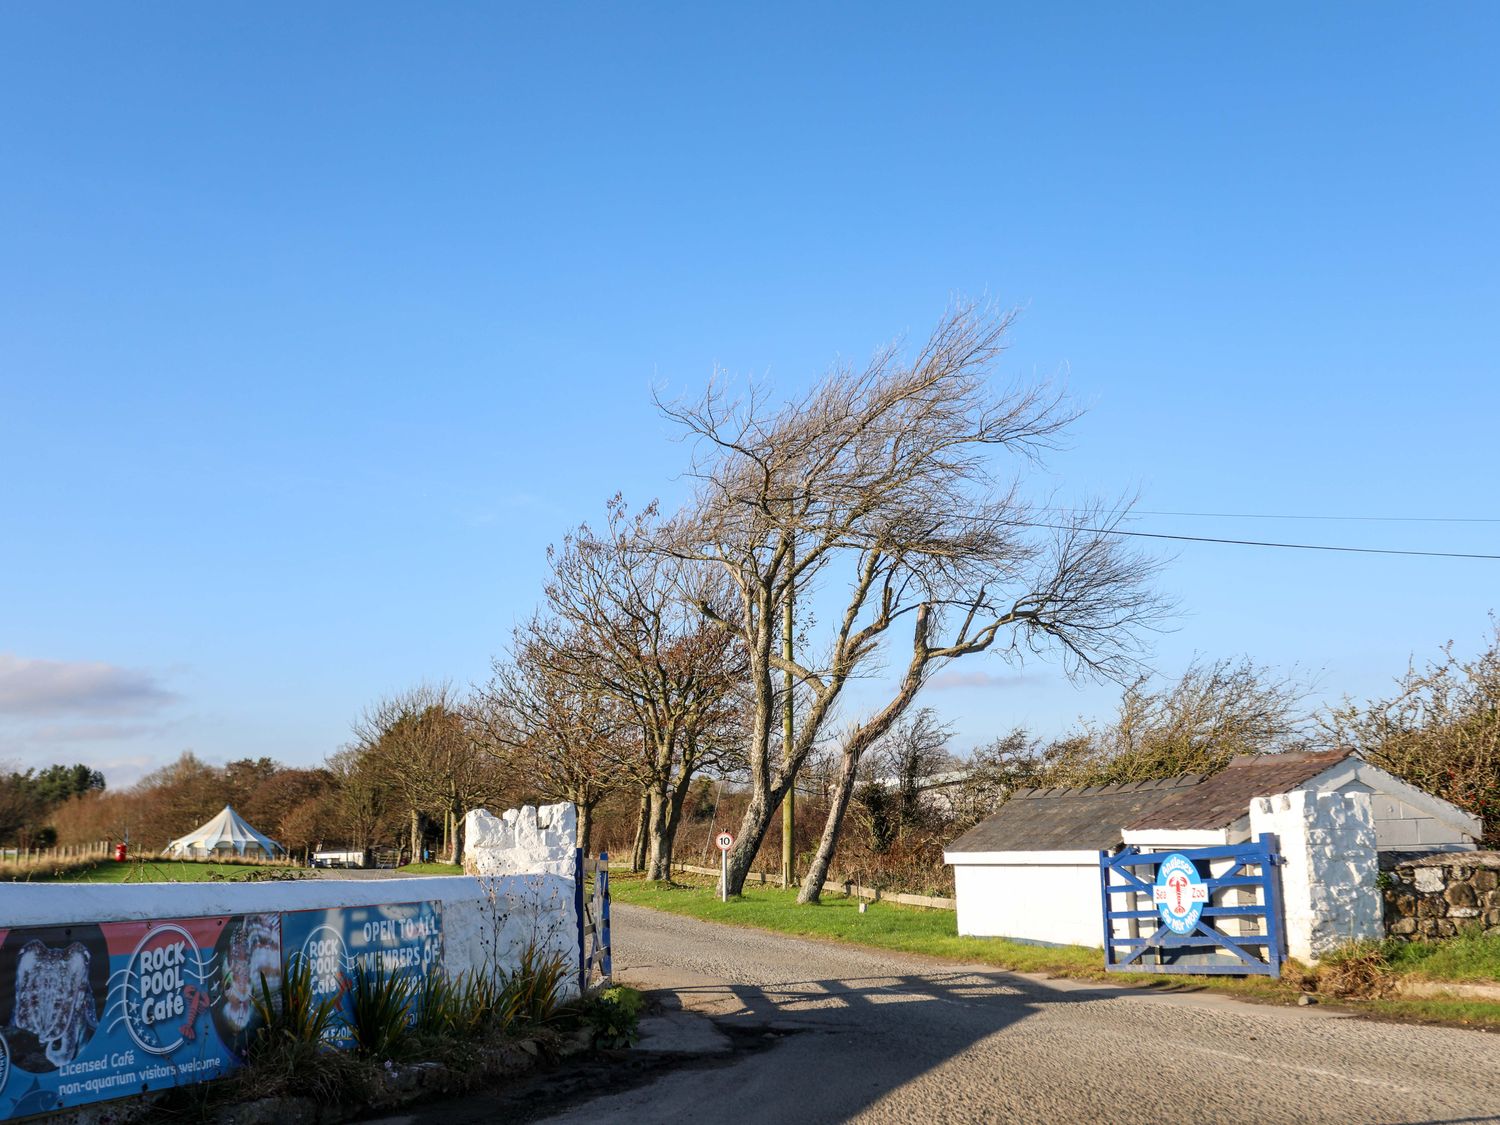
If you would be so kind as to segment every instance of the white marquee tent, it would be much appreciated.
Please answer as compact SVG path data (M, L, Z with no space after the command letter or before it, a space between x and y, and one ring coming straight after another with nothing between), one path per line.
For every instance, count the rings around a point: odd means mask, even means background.
M258 858L273 858L288 854L283 846L254 829L230 806L226 805L223 810L197 829L171 842L166 849L167 855L179 857L204 858L228 854Z

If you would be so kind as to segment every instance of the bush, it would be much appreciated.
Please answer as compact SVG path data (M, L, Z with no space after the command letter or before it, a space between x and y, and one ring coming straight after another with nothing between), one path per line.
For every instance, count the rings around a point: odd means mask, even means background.
M350 1012L344 1020L357 1052L366 1057L396 1058L402 1053L410 1041L414 1003L418 990L417 982L410 977L391 972L377 959L375 966L357 965L349 986Z
M275 993L261 976L254 1003L261 1025L249 1045L241 1083L253 1096L286 1095L310 1096L324 1105L361 1095L364 1085L359 1067L343 1052L324 1050L325 1044L337 1027L338 994L316 1001L313 995L311 966L306 959L297 957L288 966Z
M638 990L622 986L615 986L598 993L583 1002L580 1014L583 1022L592 1029L595 1046L606 1048L621 1048L633 1046L638 1038L638 1024L644 1005L644 997Z
M530 943L523 951L518 969L504 980L496 1007L501 1031L515 1027L542 1027L556 1019L560 1005L559 992L570 970L563 957L555 953L548 954L537 943Z

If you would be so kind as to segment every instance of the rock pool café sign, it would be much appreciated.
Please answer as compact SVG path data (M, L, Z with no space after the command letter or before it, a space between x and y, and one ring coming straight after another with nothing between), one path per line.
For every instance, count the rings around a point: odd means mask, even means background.
M441 960L441 907L436 901L282 913L264 913L0 930L0 1121L216 1078L241 1065L260 1018L254 1002L262 977L275 994L288 967L299 957L310 958L320 993L345 992L356 965L415 976Z

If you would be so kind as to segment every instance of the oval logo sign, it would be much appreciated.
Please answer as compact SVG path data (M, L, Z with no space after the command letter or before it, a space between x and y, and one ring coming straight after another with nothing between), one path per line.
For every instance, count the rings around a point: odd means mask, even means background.
M131 956L125 970L126 1030L138 1046L152 1054L167 1054L179 1047L191 1034L192 1020L196 1018L205 992L205 972L196 942L186 930L174 924L163 924L149 931Z
M1192 862L1180 853L1171 853L1159 863L1153 894L1153 900L1165 925L1176 935L1187 935L1197 927L1203 908L1208 903L1208 888Z

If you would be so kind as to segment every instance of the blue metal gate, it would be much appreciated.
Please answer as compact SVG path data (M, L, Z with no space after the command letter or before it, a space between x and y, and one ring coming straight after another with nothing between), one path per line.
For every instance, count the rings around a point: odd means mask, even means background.
M1144 852L1132 845L1118 853L1100 852L1101 892L1106 970L1116 972L1264 975L1279 977L1286 950L1275 835L1263 834L1251 843L1167 852Z

